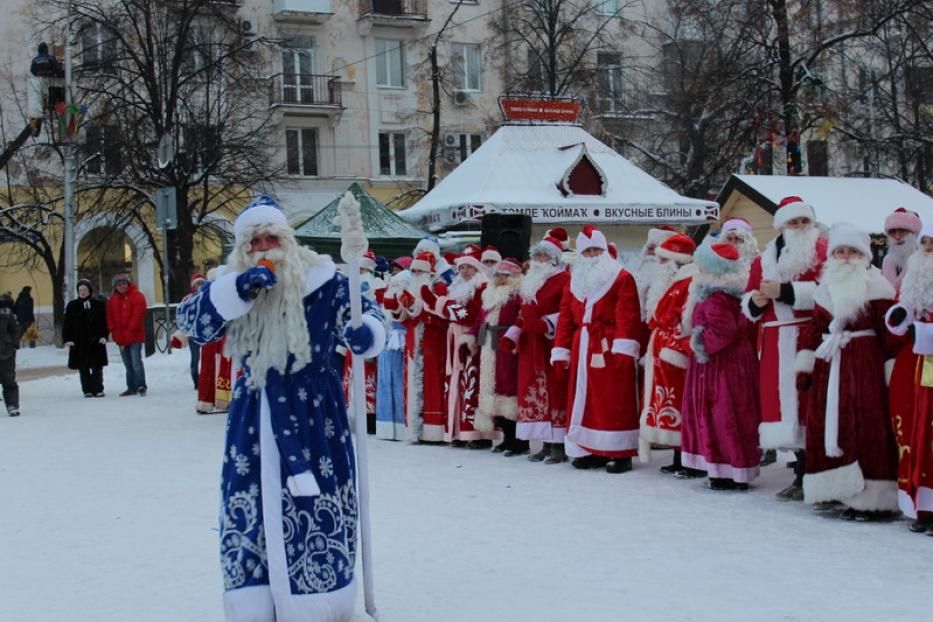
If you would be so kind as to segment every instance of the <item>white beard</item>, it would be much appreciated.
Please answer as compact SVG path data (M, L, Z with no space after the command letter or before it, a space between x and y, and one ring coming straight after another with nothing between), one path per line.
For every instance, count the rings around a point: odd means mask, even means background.
M260 290L249 312L228 324L226 347L228 354L237 358L244 356L250 369L248 387L259 389L265 386L267 372L272 369L285 373L289 355L295 356L291 371L300 370L311 361L311 347L303 300L310 293L307 275L309 269L329 261L329 257L320 255L298 245L290 228L274 227L263 227L260 229L278 235L282 246L265 252L249 253L245 245L236 248L228 260L227 268L239 273L256 265L260 259L268 259L275 264L276 285L271 288ZM253 236L248 229L244 238L249 239Z
M390 298L399 296L404 292L413 280L413 276L410 271L404 270L394 275L389 277L387 283L386 296Z
M482 304L484 310L489 311L495 308L503 305L513 297L518 290L520 279L511 276L508 284L503 286L497 286L491 283L485 288L482 294Z
M906 272L900 290L900 303L915 313L915 318L922 318L926 314L933 311L933 253L928 253L919 248L908 259L906 265Z
M486 282L486 278L483 273L477 272L470 280L466 280L460 275L456 276L448 289L448 297L458 303L465 304L471 300L475 292L476 288Z
M571 271L571 290L578 299L585 299L589 297L617 276L621 266L605 251L604 253L595 257L578 257Z
M828 293L831 308L828 309L837 325L843 326L850 321L855 319L868 302L867 294L871 275L869 271L869 260L865 258L842 260L829 257L825 263L819 287Z
M895 242L892 238L888 238L888 250L885 258L890 257L896 267L902 270L917 247L917 240L918 234L910 234L899 242Z
M534 300L538 291L549 278L561 270L562 267L548 262L532 261L527 272L522 279L520 287L520 291L522 296L525 301L530 302Z
M434 278L433 274L423 273L418 275L412 275L406 284L403 285L404 289L407 291L417 299L420 298L420 291L424 285L432 285Z
M810 270L818 262L816 244L822 233L821 229L816 224L801 230L788 229L782 232L784 244L776 265L783 282L791 281Z
M647 288L650 283L661 268L662 266L659 260L655 255L643 257L631 272L639 286Z
M648 284L643 312L644 319L650 319L653 315L657 304L666 292L673 280L674 276L679 269L679 265L675 262L671 261L659 264L654 277Z

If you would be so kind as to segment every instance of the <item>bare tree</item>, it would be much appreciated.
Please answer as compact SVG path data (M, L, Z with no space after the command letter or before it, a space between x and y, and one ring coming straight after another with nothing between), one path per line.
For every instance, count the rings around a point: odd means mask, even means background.
M269 106L269 84L263 73L265 42L244 37L234 3L209 0L125 0L115 3L104 0L50 0L57 12L48 27L71 32L79 41L76 99L91 107L84 140L85 175L79 180L82 189L107 189L100 196L100 209L110 210L117 222L133 222L145 232L161 270L170 270L176 299L183 292L194 265L194 248L204 235L217 235L216 216L245 201L253 191L275 179L284 166L271 158L272 118ZM179 225L168 236L169 258L161 256L154 219L153 190L158 187L174 187ZM162 169L157 162L156 147L162 135L171 135L176 146L175 159Z

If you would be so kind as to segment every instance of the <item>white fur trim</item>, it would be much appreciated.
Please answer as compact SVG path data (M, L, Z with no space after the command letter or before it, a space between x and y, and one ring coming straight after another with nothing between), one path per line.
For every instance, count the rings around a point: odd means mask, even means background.
M475 352L477 345L477 339L475 334L466 333L459 336L456 341L456 347L459 348L460 346L465 344L469 346L471 352Z
M670 430L647 426L641 426L640 433L640 439L650 444L654 444L677 448L681 447L681 432L678 430Z
M556 362L569 362L570 360L571 352L568 348L556 347L551 350L550 362L553 366Z
M581 230L576 239L576 250L577 254L581 254L585 251L592 248L600 248L608 252L608 245L604 234L600 230L596 229L593 232L592 237L587 237Z
M240 239L245 230L251 227L259 225L272 225L276 226L289 227L289 223L283 210L269 205L260 204L243 210L235 220L234 225L234 233L236 238Z
M618 451L637 450L638 444L639 430L626 430L608 431L589 428L576 424L567 434L566 439L577 445L600 451Z
M817 286L817 281L793 281L792 286L794 293L794 299L793 310L814 310L814 296Z
M804 502L811 504L828 501L838 501L843 502L865 490L865 482L862 471L858 462L853 462L843 466L816 473L808 473L803 477Z
M409 352L406 348L405 381L405 400L407 439L409 443L416 443L422 438L423 418L423 349L424 323L419 323L409 328L409 330L414 330L414 352Z
M565 428L559 428L553 427L550 421L541 421L537 422L518 422L516 426L516 437L523 440L540 440L544 442L558 442L562 443L565 435Z
M890 333L899 336L907 334L909 327L914 321L913 314L904 305L896 304L889 308L885 315L885 323ZM907 312L905 318L900 324L896 325L892 324L890 317L892 313L896 309L902 309Z
M689 254L673 252L660 246L656 248L655 253L658 257L664 258L675 262L679 264L690 264L693 260L693 256Z
M229 273L219 278L210 285L209 296L210 301L222 318L228 321L236 319L248 313L253 305L252 301L243 301L237 293L236 284L238 273Z
M556 335L557 324L559 319L559 313L554 313L542 316L541 320L542 319L547 323L548 327L548 331L545 335L546 339L553 340Z
M797 352L794 370L798 373L812 373L815 365L815 352L812 350L801 350Z
M496 414L512 421L517 421L518 408L517 397L513 396L496 395L494 409Z
M518 344L522 330L518 325L514 325L509 327L506 331L503 336L504 336L515 343Z
M895 480L865 480L865 487L861 492L847 499L840 500L851 509L866 511L898 511L898 488Z
M789 220L796 218L804 217L809 219L815 223L816 219L814 210L812 206L802 201L797 201L781 207L774 213L773 224L774 229L780 231Z
M289 476L286 480L286 486L293 497L311 497L319 495L321 491L314 475L311 471L306 471L293 476Z
M921 355L929 355L933 354L933 323L925 322L914 322L915 334L915 339L913 349L913 353Z
M889 386L894 367L895 361L897 359L892 358L885 360L884 366L885 382L886 386Z
M750 306L753 292L749 291L744 294L741 299L741 309L744 316L752 323L756 323L763 317L763 313L756 316L751 313Z
M802 441L803 429L795 421L765 422L759 424L759 444L762 449L791 449L800 448L804 445Z
M305 295L312 293L318 289L335 276L336 272L336 265L329 257L325 256L326 260L309 268L306 274L306 279L308 290Z
M926 487L919 487L916 494L916 503L906 491L899 489L897 493L899 507L903 514L909 518L916 519L918 512L933 512L933 489Z
M638 341L631 339L613 339L611 353L625 355L637 359L639 355L640 345Z
M386 344L387 336L385 325L375 316L368 314L363 314L362 319L363 324L369 328L373 336L373 343L368 349L359 355L364 359L376 357L382 351Z
M682 353L667 347L663 347L659 353L659 359L675 367L682 369L687 369L689 362L689 357Z
M682 464L686 467L706 471L709 478L719 478L730 479L738 483L743 483L747 484L755 480L758 476L761 468L757 465L745 468L735 467L731 465L723 463L710 463L703 456L686 452L682 452L681 456Z
M269 585L257 585L226 591L223 595L224 619L228 622L276 622L275 608Z

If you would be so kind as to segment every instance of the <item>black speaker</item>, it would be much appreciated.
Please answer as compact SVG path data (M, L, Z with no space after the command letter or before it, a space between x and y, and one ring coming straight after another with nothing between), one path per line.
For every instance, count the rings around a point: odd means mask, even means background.
M522 262L528 259L528 254L531 238L531 227L532 221L530 216L525 215L490 213L483 216L481 223L481 245L484 249L488 245L496 246L504 259L510 257Z

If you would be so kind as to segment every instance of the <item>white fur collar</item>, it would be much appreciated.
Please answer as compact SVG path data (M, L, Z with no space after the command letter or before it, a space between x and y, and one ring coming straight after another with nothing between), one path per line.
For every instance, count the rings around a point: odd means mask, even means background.
M875 265L868 268L867 286L862 305L855 309L836 309L830 295L829 290L826 284L822 284L816 288L813 297L815 303L826 309L838 320L842 323L851 320L870 302L876 300L894 300L896 292L894 288Z
M309 295L318 289L335 276L336 270L336 264L328 257L323 261L308 268L306 275L307 285L308 289L305 295Z

